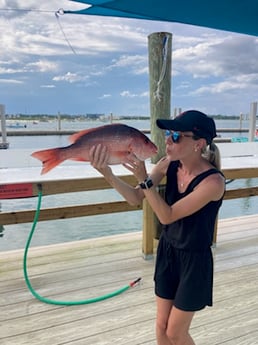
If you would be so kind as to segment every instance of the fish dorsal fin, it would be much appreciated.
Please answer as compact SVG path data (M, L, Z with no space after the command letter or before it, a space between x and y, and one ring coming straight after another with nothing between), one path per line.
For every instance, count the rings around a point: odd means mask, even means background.
M77 140L86 134L92 133L93 132L98 131L107 127L114 128L119 127L123 126L121 127L127 128L128 126L123 124L117 123L113 124L110 124L101 126L88 129L77 132L70 136L68 139L71 144L75 143Z
M68 138L68 139L70 143L74 143L80 138L86 134L88 134L97 130L99 128L91 128L89 129L83 130L76 133L75 133Z

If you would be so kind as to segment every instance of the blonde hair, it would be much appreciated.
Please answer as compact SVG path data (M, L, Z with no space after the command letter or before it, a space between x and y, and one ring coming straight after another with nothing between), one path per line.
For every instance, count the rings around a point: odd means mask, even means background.
M219 149L217 145L213 142L206 146L202 149L202 157L203 157L209 161L216 169L221 170L221 158Z

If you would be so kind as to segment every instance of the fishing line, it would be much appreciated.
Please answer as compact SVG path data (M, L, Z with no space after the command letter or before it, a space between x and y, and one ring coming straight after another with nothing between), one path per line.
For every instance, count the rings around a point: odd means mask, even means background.
M41 13L53 13L53 11L51 10L45 10L33 9L29 9L13 8L0 8L0 11L7 12L13 11L14 12L33 12L38 13L36 12Z
M42 302L49 304L68 306L88 304L97 302L114 297L124 292L130 288L135 286L136 284L140 282L141 278L139 278L120 288L112 292L93 298L86 299L82 300L72 301L62 301L50 299L42 296L34 290L29 278L27 270L27 260L28 252L33 235L35 231L38 220L40 213L42 197L42 185L38 183L38 201L36 210L32 226L25 248L23 260L23 269L25 281L27 286L29 290L35 298Z
M59 16L64 14L64 11L61 7L60 9L54 12L61 32L62 32L63 36L69 47L74 54L77 55L76 51L74 49L68 39L64 31L59 19ZM47 10L29 9L10 8L2 9L0 7L0 11L7 12L22 12L47 13L53 13L53 11Z
M68 45L74 54L77 55L76 51L74 49L68 39L63 29L60 21L59 18L60 15L64 15L64 10L61 8L55 12L55 16L57 20L59 27Z
M164 79L166 72L166 68L168 55L168 51L169 35L166 34L163 40L162 59L162 66L160 75L159 79L157 83L157 88L155 92L154 93L154 98L158 100L160 102L162 98L161 91L161 84Z

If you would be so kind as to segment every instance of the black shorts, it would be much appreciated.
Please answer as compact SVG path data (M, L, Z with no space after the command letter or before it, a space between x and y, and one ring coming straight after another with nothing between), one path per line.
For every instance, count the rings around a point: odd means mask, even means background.
M174 248L163 236L161 236L159 242L157 253L155 272L154 276L155 286L155 294L160 297L166 299L173 300L176 307L181 310L188 311L196 311L212 305L213 273L213 260L212 253L210 248L204 251L191 251Z

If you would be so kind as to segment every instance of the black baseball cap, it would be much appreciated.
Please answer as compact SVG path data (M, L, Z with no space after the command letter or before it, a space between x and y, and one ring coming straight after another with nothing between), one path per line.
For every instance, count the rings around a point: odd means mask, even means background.
M184 132L187 131L191 131L197 136L201 138L205 138L209 145L216 136L217 136L215 123L213 119L205 114L199 111L195 110L189 110L184 112L183 112L177 116L173 119L157 119L156 123L159 128L164 129Z

